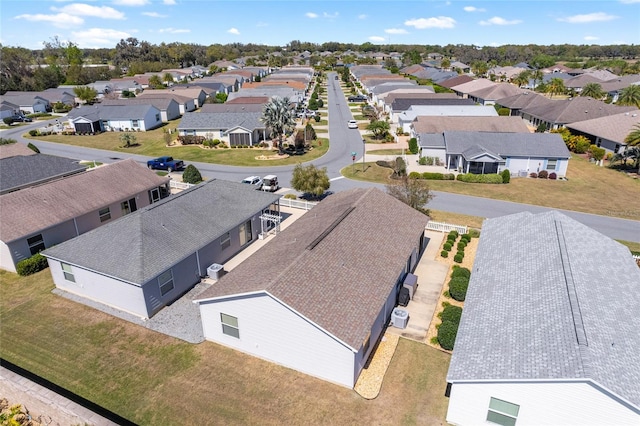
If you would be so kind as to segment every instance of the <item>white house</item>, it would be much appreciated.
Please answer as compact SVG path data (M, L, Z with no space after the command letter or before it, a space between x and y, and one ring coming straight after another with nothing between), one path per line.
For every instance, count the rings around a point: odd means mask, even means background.
M255 356L346 387L353 387L373 348L385 329L397 301L397 296L404 277L414 269L425 245L424 230L429 218L379 190L358 188L329 196L211 287L198 296L205 338Z
M197 112L186 113L182 118L177 128L180 136L200 136L210 139L218 139L230 146L254 146L267 139L270 133L267 130L265 124L261 121L262 111L244 111L242 112Z
M144 104L120 105L94 105L84 106L74 109L67 115L70 126L74 128L77 133L93 133L107 131L145 131L150 130L162 125L162 115L160 110L156 107L150 104L142 103Z
M527 212L485 220L447 376L449 399L447 422L456 425L639 425L640 419L640 271L627 247L556 211L534 214Z

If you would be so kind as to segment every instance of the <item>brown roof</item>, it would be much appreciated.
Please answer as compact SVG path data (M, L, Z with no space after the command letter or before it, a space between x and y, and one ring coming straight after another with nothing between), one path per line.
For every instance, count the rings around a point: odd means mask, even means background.
M579 96L568 100L550 100L548 103L537 105L533 107L523 108L521 111L530 115L551 123L562 124L573 123L612 115L631 111L637 109L634 107L626 107L609 104L589 97L583 97Z
M40 185L1 195L0 200L2 207L2 220L0 224L0 240L8 242L80 216L125 199L140 192L163 185L169 181L169 177L162 177L131 159L127 159L108 165L89 170L85 172Z
M568 128L587 134L592 135L621 144L625 144L624 140L633 129L640 124L640 110L632 110L632 111L589 120L582 121L567 125Z
M462 84L467 83L474 80L473 78L467 75L459 75L459 76L448 79L438 83L438 85L439 85L443 87L449 88Z
M291 225L270 242L200 295L197 299L206 300L248 293L268 293L345 343L355 350L359 350L398 279L429 218L376 188L356 188L329 196Z
M413 123L415 133L442 133L446 131L466 131L489 132L514 133L528 133L530 132L526 124L522 118L517 116L477 117L462 116L456 117L440 116L436 117L418 116Z
M226 102L224 103L220 103L204 104L201 109L199 113L212 113L235 112L262 112L264 105L263 103L240 103Z
M553 101L541 95L534 92L527 92L523 92L523 93L504 98L499 99L497 103L502 106L512 109L521 109L547 103Z
M243 84L243 89L247 89L258 88L266 86L285 86L300 90L303 90L307 88L307 84L301 81L285 80L279 80L275 80L256 82L248 82Z
M469 92L469 95L479 99L488 100L496 100L507 97L516 95L525 92L516 86L509 83L497 83L496 85L487 87L477 90Z
M228 100L225 104L264 104L270 102L270 97L266 96L248 96L244 97L239 95L238 97Z
M411 92L410 89L398 89L391 91L386 93L386 94L383 98L385 104L392 104L394 100L399 99L458 99L458 96L454 93L435 93L426 91L418 92Z
M0 159L9 158L9 157L31 155L36 154L36 152L32 150L22 143L14 143L12 144L0 145Z
M490 80L481 78L483 79L478 79L474 80L451 87L451 89L457 92L464 93L468 93L496 85L498 83L495 83Z

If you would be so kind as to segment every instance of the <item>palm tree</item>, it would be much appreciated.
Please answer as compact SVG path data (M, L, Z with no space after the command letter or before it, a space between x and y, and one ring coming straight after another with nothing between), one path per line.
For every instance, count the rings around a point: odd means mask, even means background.
M551 94L550 95L550 99L555 94L560 94L564 93L566 89L565 88L564 81L560 78L552 78L549 82L547 86L547 93Z
M161 79L159 75L155 74L149 77L149 86L153 88L154 89L162 89L165 87L164 86Z
M543 79L543 74L541 70L537 69L532 71L531 75L534 81L534 88L538 86L539 83L542 83Z
M162 79L167 85L167 86L173 83L174 82L174 78L172 74L168 72L167 72L163 75L163 79Z
M527 84L528 84L531 75L529 71L521 71L515 78L514 76L513 83L515 84L519 87L521 87Z
M294 111L288 97L282 98L274 96L269 103L265 104L262 114L261 120L271 132L273 136L277 136L279 153L283 155L283 137L285 133L295 127L295 122Z
M635 106L640 108L640 85L635 85L635 84L627 87L621 91L617 103L619 105L624 105Z
M590 97L599 100L605 96L605 92L602 89L601 85L597 83L587 83L582 89L579 96Z
M624 141L627 145L629 147L640 146L640 124L636 124L632 129L630 133L625 137Z

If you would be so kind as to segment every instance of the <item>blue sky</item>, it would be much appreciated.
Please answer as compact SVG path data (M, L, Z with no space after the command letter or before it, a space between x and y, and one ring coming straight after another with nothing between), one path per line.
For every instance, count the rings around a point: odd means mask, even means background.
M367 42L378 44L472 44L480 46L497 46L505 44L640 44L640 0L569 1L557 0L526 1L512 0L498 1L426 0L420 1L384 0L286 0L282 1L254 0L221 1L217 0L1 0L0 5L0 42L6 46L20 46L36 50L55 36L85 48L113 47L123 38L134 37L154 44L176 42L203 44L251 43L283 46L293 40L317 43L333 41L360 44Z

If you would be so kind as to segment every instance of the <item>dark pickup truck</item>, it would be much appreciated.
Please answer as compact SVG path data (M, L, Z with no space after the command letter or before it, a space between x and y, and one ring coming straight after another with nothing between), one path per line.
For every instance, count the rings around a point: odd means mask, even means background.
M349 102L364 102L368 100L367 96L363 95L352 95L354 96L349 96L348 99Z
M146 166L150 169L155 169L166 170L170 172L183 169L184 167L184 162L181 160L176 160L169 156L164 156L148 161Z

